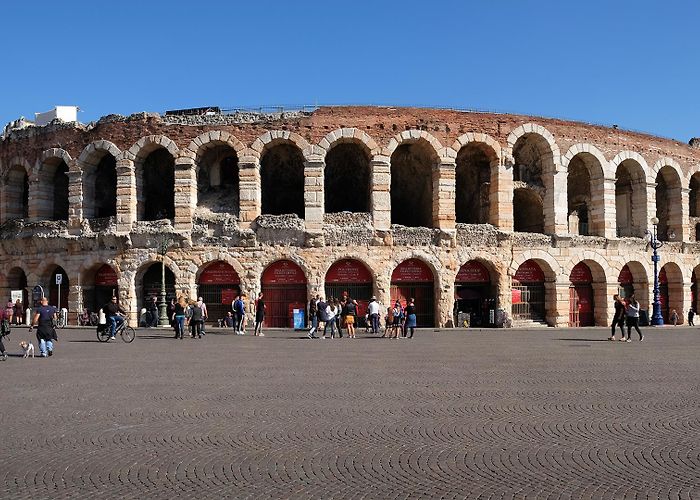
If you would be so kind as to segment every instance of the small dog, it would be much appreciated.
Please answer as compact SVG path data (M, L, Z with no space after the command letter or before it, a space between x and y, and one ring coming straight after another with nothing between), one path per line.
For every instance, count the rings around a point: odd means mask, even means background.
M31 342L21 341L19 345L23 349L24 353L23 358L27 358L31 355L32 358L36 357L35 356L35 350L34 346Z

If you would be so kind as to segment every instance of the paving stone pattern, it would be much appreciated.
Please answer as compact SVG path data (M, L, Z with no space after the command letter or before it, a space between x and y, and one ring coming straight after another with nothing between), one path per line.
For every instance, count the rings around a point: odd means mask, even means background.
M647 332L644 343L607 342L605 329L523 331L420 331L414 340L374 339L306 340L291 332L271 332L264 339L211 333L204 339L175 341L162 332L140 330L134 344L95 342L93 330L62 330L55 357L28 361L15 356L0 365L0 427L1 431L0 498L684 498L700 498L700 331L667 328ZM7 344L13 352L26 331L14 331Z

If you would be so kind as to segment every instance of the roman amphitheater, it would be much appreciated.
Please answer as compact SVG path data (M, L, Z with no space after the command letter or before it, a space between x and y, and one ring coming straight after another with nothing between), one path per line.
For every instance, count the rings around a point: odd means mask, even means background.
M164 262L168 298L178 294L205 296L212 320L225 314L233 297L242 291L267 294L269 326L289 327L292 308L302 308L312 294L335 295L347 292L364 304L373 294L385 305L398 298L416 297L419 326L451 326L466 317L472 326L489 326L502 309L519 322L545 322L552 326L608 325L612 314L611 295L635 292L645 310L650 307L654 277L646 231L652 229L651 218L658 217L658 237L663 243L659 277L663 315L675 308L682 317L694 303L700 215L700 150L692 139L688 144L634 132L554 119L436 109L376 107L321 107L313 110L275 113L138 114L127 117L112 114L90 124L53 122L43 127L8 128L0 145L1 188L0 227L2 298L21 289L26 304L35 285L42 285L54 304L58 302L57 273L62 276L60 303L73 314L84 307L94 311L116 292L135 322L146 299L159 292Z

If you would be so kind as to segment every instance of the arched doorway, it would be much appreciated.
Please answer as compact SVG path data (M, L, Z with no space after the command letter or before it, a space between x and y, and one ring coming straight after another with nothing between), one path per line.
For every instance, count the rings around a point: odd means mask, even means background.
M269 265L264 271L261 278L261 289L263 293L266 307L266 318L265 322L267 326L285 328L293 327L293 309L305 309L307 300L307 280L303 270L296 264L289 260L279 260Z
M360 326L364 326L364 318L369 300L373 294L373 278L371 272L359 261L352 259L343 259L334 263L327 272L325 278L325 294L326 298L341 298L345 292L350 297L357 300L358 304L358 318Z
M491 165L498 161L495 152L487 144L472 142L461 148L458 153L456 161L455 178L455 211L457 223L482 224L489 222L490 211Z
M15 303L18 297L21 302L23 311L32 304L28 304L27 276L24 270L18 267L14 267L7 273L7 283L9 290L9 294L12 298L12 302ZM23 315L19 320L22 324L25 319Z
M198 287L198 296L202 297L207 307L208 318L210 322L216 324L217 320L225 318L228 312L232 310L231 304L240 293L240 280L239 276L233 267L228 263L221 261L216 261L206 266L199 276L197 283Z
M174 158L166 148L157 148L149 154L136 168L137 196L137 210L138 220L151 221L166 219L174 219L175 211L174 205L175 181L175 171Z
M691 280L691 306L697 315L698 307L698 300L697 285L696 270L694 269L692 273Z
M406 143L399 145L393 153L390 160L391 178L390 192L391 204L391 223L411 227L433 227L433 181L434 169L439 161L437 154L428 142L422 140L414 143Z
M455 279L455 303L454 307L455 323L461 326L462 322L458 321L460 313L468 315L469 325L473 327L484 326L491 326L493 323L488 312L496 309L496 293L492 286L490 272L483 263L472 259L461 266Z
M520 320L545 321L545 278L544 273L538 263L533 260L527 260L520 265L513 278L512 295L512 313L513 319Z
M141 296L139 299L139 307L145 307L147 301L153 296L157 297L158 304L160 304L160 297L162 278L162 265L159 261L150 265L144 274L142 279ZM175 281L174 273L166 266L165 269L165 276L166 304L172 299L176 298Z
M665 266L659 271L659 301L660 303L662 316L665 324L669 324L669 315L670 311L669 300L669 287L668 278Z
M370 211L371 187L370 179L371 177L369 152L360 144L352 142L336 144L327 152L324 173L324 185L325 213L337 213L345 211L364 213Z
M49 305L55 305L60 308L68 308L68 297L70 286L68 275L62 267L57 266L52 273L49 284ZM59 299L59 288L60 290L60 302ZM57 278L58 274L62 277Z
M301 150L294 143L281 143L271 146L265 150L260 163L261 191L261 214L279 215L288 214L296 214L300 219L304 219L305 213L304 190L304 158Z
M92 276L87 276L83 286L82 295L83 293L83 307L88 309L91 312L95 312L107 304L113 296L118 296L118 277L116 272L109 264L104 264L96 270Z
M230 145L216 145L206 150L197 163L197 188L198 192L197 205L199 212L227 213L237 215L239 214L239 163L237 153Z
M408 259L397 266L394 270L391 277L391 287L390 292L392 304L399 299L404 307L408 299L414 298L416 307L417 327L435 327L434 312L435 305L434 294L434 277L432 271L426 263L418 259Z
M576 327L595 326L594 309L593 278L590 267L581 261L572 270L570 274L569 303L570 301L569 318L569 326Z

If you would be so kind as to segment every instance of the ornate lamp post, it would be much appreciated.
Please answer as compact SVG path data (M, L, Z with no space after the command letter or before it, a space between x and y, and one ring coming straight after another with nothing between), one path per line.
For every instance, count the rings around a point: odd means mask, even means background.
M169 322L167 315L166 288L165 273L165 267L164 258L172 242L172 238L162 235L158 243L158 252L161 257L162 269L162 274L160 295L159 308L159 326L167 326Z
M658 251L663 245L663 243L657 239L657 226L659 222L658 218L654 217L650 221L652 225L652 232L646 231L647 237L650 245L653 250L652 259L654 270L653 306L653 312L651 320L651 326L660 326L664 325L663 318L661 312L658 265L660 258Z

